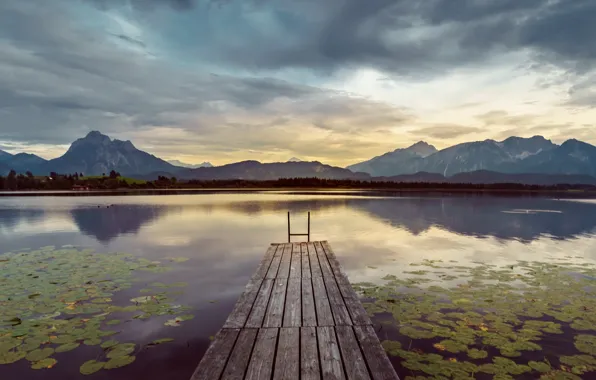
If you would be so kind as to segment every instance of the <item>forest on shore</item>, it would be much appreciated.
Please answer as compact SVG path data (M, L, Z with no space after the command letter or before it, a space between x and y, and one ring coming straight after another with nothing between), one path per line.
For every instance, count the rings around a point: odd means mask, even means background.
M6 177L0 176L0 190L11 191L75 190L82 191L141 189L282 189L290 188L305 189L386 189L422 191L426 190L481 191L545 191L564 192L569 191L596 192L596 186L588 185L561 184L544 186L513 183L480 184L462 183L398 182L391 181L307 178L283 178L275 180L244 180L240 179L220 180L179 180L175 177L160 176L156 179L151 181L141 180L125 177L114 171L100 176L85 176L81 173L63 174L51 173L47 176L35 176L29 172L21 174L11 171Z

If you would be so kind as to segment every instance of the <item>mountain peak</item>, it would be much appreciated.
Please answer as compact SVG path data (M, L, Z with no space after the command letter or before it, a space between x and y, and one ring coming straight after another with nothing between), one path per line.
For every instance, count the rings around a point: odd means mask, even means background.
M416 143L405 149L403 150L410 152L411 152L421 157L426 157L438 151L433 145L431 145L424 141L420 141Z
M286 162L302 162L302 160L296 157L293 157L291 158Z
M183 162L179 160L170 160L166 162L179 167L181 167L193 169L204 167L214 167L211 163L206 161L199 164L192 164Z
M110 137L101 133L102 132L96 131L91 131L83 138L86 140L104 140L106 139L111 141Z

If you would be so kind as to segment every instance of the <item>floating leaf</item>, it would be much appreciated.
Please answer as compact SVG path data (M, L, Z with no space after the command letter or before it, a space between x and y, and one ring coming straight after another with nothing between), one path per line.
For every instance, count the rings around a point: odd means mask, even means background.
M171 342L175 340L171 338L161 338L163 339L158 339L153 341L149 343L149 346L159 345L165 343Z
M47 358L33 363L31 367L33 369L49 369L53 368L56 364L57 362L55 359L51 358Z
M96 360L90 360L82 364L80 368L80 373L84 375L89 375L94 373L100 370L104 367L105 363L101 362L97 362Z
M129 301L136 303L145 303L150 302L155 300L154 296L141 296L132 299Z
M135 357L133 356L120 356L111 359L107 362L105 363L104 368L107 369L113 369L122 367L130 364L135 361Z
M106 355L107 357L111 359L129 355L130 354L134 352L136 345L133 343L123 343L111 347Z
M37 349L36 350L29 352L26 356L27 361L36 362L42 360L49 357L50 356L54 353L54 349L53 348L45 347L47 348Z
M117 345L120 342L113 340L109 340L102 343L101 343L100 347L106 349Z
M92 338L90 339L85 339L83 343L88 346L91 346L98 345L101 343L101 339L99 338Z
M0 364L11 364L16 362L24 358L26 358L25 357L27 353L23 351L13 351L1 352L0 350Z
M67 343L59 346L55 349L55 352L58 353L66 352L70 351L79 347L81 345L78 343Z
M185 262L189 260L189 258L181 257L169 257L168 259L171 261L179 263Z

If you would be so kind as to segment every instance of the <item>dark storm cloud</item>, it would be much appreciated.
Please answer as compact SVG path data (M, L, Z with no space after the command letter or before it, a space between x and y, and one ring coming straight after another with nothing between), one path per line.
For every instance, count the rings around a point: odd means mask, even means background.
M103 9L106 9L115 6L127 6L143 10L152 10L160 6L167 6L179 10L186 10L192 8L196 0L85 0L93 3Z
M301 1L279 0L218 1L219 7L210 7L202 0L186 11L193 14L194 25L182 23L165 31L184 37L188 52L222 62L230 66L248 69L272 69L299 68L316 71L321 74L356 66L374 67L394 74L415 76L439 74L462 65L478 65L498 54L526 49L532 51L537 62L548 62L578 70L592 67L596 54L596 44L592 43L596 35L596 2L591 0L351 0L307 0Z

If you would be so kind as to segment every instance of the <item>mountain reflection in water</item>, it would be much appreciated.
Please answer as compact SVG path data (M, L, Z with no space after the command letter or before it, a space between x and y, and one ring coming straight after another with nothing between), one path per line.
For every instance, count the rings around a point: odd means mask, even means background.
M111 380L167 377L171 380L187 379L210 343L209 337L221 327L271 242L283 242L287 239L286 212L292 212L292 228L296 233L306 229L306 212L311 211L312 240L329 240L352 282L377 282L388 274L398 275L412 268L408 264L425 260L457 260L460 265L477 261L500 265L517 260L547 260L571 255L596 262L596 203L534 198L505 198L481 196L459 197L372 197L330 194L298 194L286 193L209 194L191 195L108 197L32 197L0 199L0 253L9 251L53 245L72 245L94 249L97 253L124 252L151 260L162 260L166 257L185 257L190 259L172 272L152 275L151 281L189 283L177 302L192 306L195 318L180 327L172 329L151 321L133 324L119 334L139 344L155 338L172 337L176 341L168 345L141 352L134 363L121 369L96 373L94 378ZM32 371L27 363L0 366L0 378L44 379L49 372ZM67 362L60 361L50 372L57 378L78 378L79 359Z

